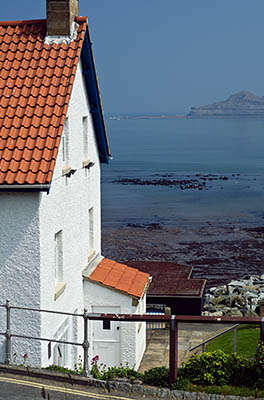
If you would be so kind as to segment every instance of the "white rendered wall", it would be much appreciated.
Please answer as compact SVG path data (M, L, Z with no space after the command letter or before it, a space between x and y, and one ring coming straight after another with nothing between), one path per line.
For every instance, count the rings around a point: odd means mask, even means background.
M10 304L14 306L19 306L39 308L40 304L40 262L39 239L39 193L8 193L0 192L0 277L0 304L5 304L7 298L10 300ZM32 336L39 337L40 333L40 316L38 312L11 310L11 332L14 333ZM40 365L40 345L37 341L12 338L12 347L11 362L16 352L17 356L16 363L22 363L24 354L28 355L27 361L29 365ZM6 330L5 316L6 317L5 309L0 308L0 333ZM0 336L0 362L5 361L5 340L3 336Z
M146 307L145 299L140 301L137 307L132 306L132 298L114 290L109 289L106 287L93 283L85 279L83 283L84 287L84 307L87 308L88 312L92 312L92 306L115 306L120 307L120 313L127 314L145 313ZM146 333L144 322L139 330L139 323L129 322L120 322L120 344L121 348L120 355L120 362L124 364L128 363L130 367L138 368L145 350L146 342ZM89 334L89 342L92 343L92 336L91 321L90 321L88 330ZM89 359L96 355L92 353L92 349L90 345L89 352Z
M100 189L100 166L95 136L80 65L79 63L67 115L69 126L69 166L77 171L69 178L62 176L62 170L65 165L63 161L62 141L60 146L52 182L51 189L49 194L42 193L40 205L40 245L41 267L41 308L69 312L83 312L83 293L82 272L88 263L88 257L92 251L94 255L101 252L101 240ZM62 294L54 301L55 287L54 264L54 235L62 229L63 245L63 282L66 286ZM41 325L42 337L53 338L55 333L67 317L59 315L43 314ZM88 159L96 164L88 170L83 167L84 156L83 151L83 131L82 118L88 116ZM83 322L82 318L78 318L78 336L76 320L69 316L69 341L82 341ZM92 206L94 210L94 249L89 249L89 210ZM42 343L42 365L53 364L53 356L48 360L48 343ZM71 360L73 352L70 347L68 366L72 368L76 360ZM78 353L82 353L82 348L78 347Z

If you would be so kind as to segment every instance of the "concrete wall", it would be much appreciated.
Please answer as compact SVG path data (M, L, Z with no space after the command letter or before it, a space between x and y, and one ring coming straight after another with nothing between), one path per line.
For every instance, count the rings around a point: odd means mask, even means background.
M8 193L0 192L0 262L0 304L5 304L7 297L13 306L23 306L39 308L40 304L40 262L39 239L39 193ZM35 336L40 336L40 317L39 313L11 310L11 332L14 333ZM15 352L17 355L17 363L22 363L24 354L28 354L28 362L32 365L40 365L40 347L37 341L28 341L12 338L12 359ZM5 316L6 316L5 309L0 308L0 332L6 331ZM0 360L2 363L5 359L5 340L3 336L0 336Z
M85 279L84 284L84 307L87 308L88 312L92 312L92 306L115 306L120 307L120 313L128 314L145 313L146 307L145 298L139 302L138 306L132 306L132 298L117 291L109 289L108 288L91 282ZM146 346L146 332L145 323L122 322L120 326L120 362L124 364L128 363L130 367L138 368ZM90 320L89 325L89 342L92 343L92 323ZM90 345L89 352L89 358L91 359L94 355Z
M69 141L69 162L67 166L63 159L63 141L61 141L50 192L41 194L40 209L40 245L41 267L41 308L59 311L76 312L83 312L82 271L88 264L88 256L92 257L101 252L100 203L100 167L95 137L88 102L84 88L80 64L79 63L68 111ZM55 244L54 235L62 229L63 255L63 278L61 284L62 293L54 300L54 294L59 294L56 286L54 269L55 265L54 258ZM41 325L41 332L43 337L52 338L63 323L67 320L66 316L42 314ZM82 341L82 318L68 317L68 340ZM89 210L92 206L94 210L94 245L92 250L89 246ZM88 116L88 157L83 152L83 116ZM45 341L42 345L42 365L53 364L53 354L48 359L48 345ZM73 368L78 354L73 349L68 348L68 366ZM70 178L63 176L63 168L70 167L77 170ZM96 164L88 170L82 167L87 158Z

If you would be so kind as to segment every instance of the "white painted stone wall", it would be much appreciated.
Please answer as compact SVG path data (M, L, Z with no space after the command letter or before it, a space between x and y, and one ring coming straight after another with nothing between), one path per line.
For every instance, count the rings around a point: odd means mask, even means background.
M69 123L69 166L77 171L69 178L61 175L64 165L61 141L52 183L50 193L0 193L0 271L1 275L0 290L0 305L9 298L13 304L65 312L83 312L83 295L82 272L90 259L101 251L100 204L100 166L97 147L80 65L79 63L67 115ZM34 313L34 321L30 312L12 312L15 332L39 337L52 338L68 317L68 341L82 341L83 321L79 318L42 313ZM45 366L53 363L53 355L48 359L48 342L28 341L13 338L13 352L17 353L17 362L21 363L23 354L28 353L28 364L32 366ZM63 283L66 290L55 300L54 252L55 248L54 235L62 229L63 234ZM83 152L83 127L82 120L84 116L88 116L88 159L96 164L88 170L82 167L87 156ZM88 215L90 206L94 208L94 249L89 248L89 222ZM67 365L73 368L81 349L76 352L73 348L69 348ZM5 360L5 339L0 336L0 362ZM0 308L0 332L5 331L4 310Z
M4 304L8 298L13 306L19 306L39 308L40 304L40 261L39 238L39 193L14 193L0 192L0 277L0 304ZM40 336L40 313L24 311L11 310L11 332L14 333L35 336ZM23 362L23 355L28 354L28 363L36 365L40 365L40 344L36 341L27 341L23 339L12 338L12 348L11 361L14 357L14 353L18 354L16 360L19 364ZM0 332L5 332L6 328L6 316L5 309L0 308ZM0 362L5 362L5 338L0 335Z
M137 306L132 306L132 297L92 282L84 279L84 307L87 308L88 312L92 312L92 306L115 306L120 307L120 313L127 314L138 314L146 312L146 304L145 297L141 300L139 302ZM120 362L124 364L128 363L130 367L138 368L145 350L146 342L146 332L145 323L139 324L141 323L127 322L121 322L120 327L120 344L121 348L120 355ZM92 324L90 320L89 325L89 342L92 343ZM89 352L89 358L90 360L97 354L93 354L92 348L90 345Z
M63 157L62 141L61 143L52 182L50 194L41 193L40 212L40 246L41 268L41 291L40 300L42 308L59 311L76 312L83 312L83 293L82 272L88 263L88 256L92 254L97 255L101 250L100 180L100 165L93 126L81 71L81 66L79 63L67 115L69 126L69 166L77 171L69 178L62 176L62 170L65 165ZM54 235L62 229L63 245L63 282L66 288L55 302L54 298L55 291L54 258ZM67 317L59 315L42 314L41 325L41 332L43 337L53 338L55 333ZM68 317L69 326L68 341L82 341L83 323L82 318ZM82 119L84 115L88 117L88 159L96 164L88 170L82 167L86 157L83 152L83 132ZM94 249L89 248L89 210L92 206L94 210ZM42 345L42 365L53 364L53 356L48 360L48 346L45 341ZM73 368L77 355L69 345L68 358L68 366ZM78 354L82 354L82 348L78 348ZM76 319L78 322L78 335Z

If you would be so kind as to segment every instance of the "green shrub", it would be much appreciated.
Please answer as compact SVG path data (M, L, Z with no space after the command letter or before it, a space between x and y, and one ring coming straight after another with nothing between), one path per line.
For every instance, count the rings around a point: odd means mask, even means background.
M152 368L144 373L143 378L143 382L150 385L162 387L168 387L169 385L169 369L163 366L164 367L158 367Z
M204 353L200 355L195 355L188 361L184 365L184 374L186 378L190 379L190 381L197 384L214 385L223 385L229 381L230 374L229 365L229 360L230 356L226 354L221 350L217 350L210 353Z
M254 387L254 388L264 390L264 378L260 379L258 379L255 384Z
M263 342L260 340L259 339L257 346L257 348L255 358L255 367L259 378L263 378L264 376L264 342Z
M243 385L252 386L257 379L257 375L255 365L255 361L244 356L241 356L236 353L232 353L229 358L228 367L230 371L230 375L228 383L235 386L239 386Z

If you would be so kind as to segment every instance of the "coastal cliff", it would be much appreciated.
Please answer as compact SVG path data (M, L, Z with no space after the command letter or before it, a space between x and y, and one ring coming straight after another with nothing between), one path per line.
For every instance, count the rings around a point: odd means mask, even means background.
M247 91L241 91L237 93L230 96L227 100L204 106L191 107L191 112L186 116L203 117L207 117L216 116L223 117L227 116L234 117L232 116L239 117L264 117L264 97L259 97Z

